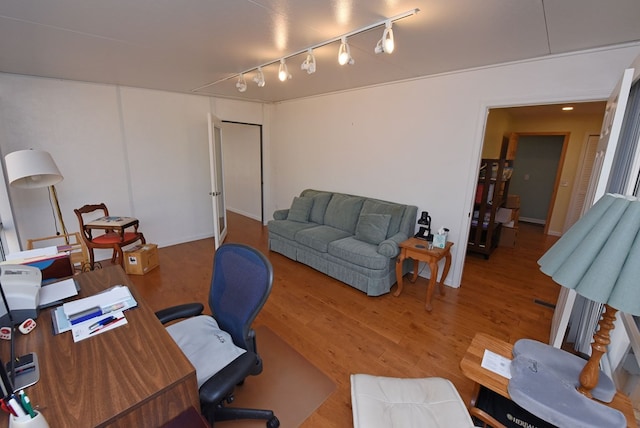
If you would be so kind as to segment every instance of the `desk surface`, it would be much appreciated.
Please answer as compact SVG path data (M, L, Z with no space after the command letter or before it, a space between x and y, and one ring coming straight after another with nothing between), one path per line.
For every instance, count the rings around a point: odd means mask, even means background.
M488 370L481 367L481 364L485 349L488 349L511 360L513 357L512 353L513 345L486 334L478 333L474 338L460 364L461 369L464 375L477 383L486 387L508 399L510 399L508 391L508 379L498 375ZM625 416L627 420L627 426L630 428L637 428L635 417L631 403L628 397L620 392L617 392L612 403L607 405L621 411Z
M51 427L136 426L159 426L175 417L191 406L199 408L195 370L155 316L153 312L140 297L120 266L114 266L76 275L81 289L79 297L85 297L117 284L127 285L138 302L138 307L125 312L128 324L75 344L69 332L53 336L51 321L51 309L43 310L37 319L38 327L26 337L19 334L16 341L16 355L35 352L39 360L41 377L39 382L26 390L32 402L43 414ZM6 341L0 350L3 355L8 355L9 347ZM7 426L8 418L0 418L0 426Z

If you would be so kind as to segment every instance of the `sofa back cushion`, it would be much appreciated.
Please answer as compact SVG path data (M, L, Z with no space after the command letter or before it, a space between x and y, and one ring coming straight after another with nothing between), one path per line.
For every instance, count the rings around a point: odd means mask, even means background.
M392 216L388 214L365 214L361 213L356 228L355 239L377 245L386 239L389 225Z
M386 238L390 237L399 232L401 223L405 210L405 205L397 204L371 199L367 199L363 204L361 214L388 214L391 218L389 222L389 226L386 232Z
M294 197L292 204L289 210L287 219L290 220L303 223L307 223L309 220L311 210L314 203L314 199L309 197Z
M346 231L354 235L356 226L364 200L363 197L352 196L343 194L333 194L328 204L324 217L324 224L330 226Z
M320 191L309 189L302 191L301 196L304 197L310 197L314 200L312 208L310 214L309 221L320 224L324 224L324 218L327 207L333 193Z

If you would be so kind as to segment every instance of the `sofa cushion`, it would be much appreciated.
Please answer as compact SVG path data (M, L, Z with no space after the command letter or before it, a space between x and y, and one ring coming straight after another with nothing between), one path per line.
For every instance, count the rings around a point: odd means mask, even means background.
M395 235L400 230L400 224L404 214L405 206L403 205L385 202L371 199L367 199L363 204L361 214L389 214L391 218L385 238Z
M327 207L332 195L331 193L321 192L313 197L314 203L311 212L310 219L314 222L320 224L324 224L324 220L325 214Z
M355 229L360 213L364 199L363 197L359 197L342 194L333 194L325 212L324 220L324 224L330 226L349 232L351 234L355 234Z
M356 227L355 238L361 241L367 242L371 244L377 245L386 238L389 225L392 216L388 214L361 214Z
M318 226L314 223L304 223L287 220L270 220L268 224L269 233L273 233L280 236L293 241L297 233L301 230Z
M356 239L352 236L330 242L328 246L328 253L336 257L351 263L370 269L383 270L388 268L390 262L389 258L377 252L377 245L370 244Z
M287 219L293 221L307 223L309 220L310 213L314 202L314 198L304 197L294 197L293 201L288 213Z
M318 226L300 231L295 237L296 242L300 243L317 251L324 253L328 252L328 246L330 242L344 238L351 235L349 233L339 229L324 225L318 225Z

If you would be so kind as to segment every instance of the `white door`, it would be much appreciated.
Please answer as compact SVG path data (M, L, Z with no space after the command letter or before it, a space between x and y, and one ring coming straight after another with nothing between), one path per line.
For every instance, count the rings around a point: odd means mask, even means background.
M625 70L622 77L613 91L607 102L600 137L597 148L591 177L585 199L582 214L589 210L594 202L603 197L608 182L614 157L620 134L631 87L634 80L634 72L636 79L640 69L640 57L634 61L631 68ZM562 343L576 298L575 290L561 287L552 322L549 344L559 348Z
M214 242L216 251L226 237L227 231L227 222L225 201L224 194L224 176L222 164L223 164L221 121L213 115L209 113L208 122L209 148L210 160L211 184L211 190L210 195L212 199L213 209L214 237Z

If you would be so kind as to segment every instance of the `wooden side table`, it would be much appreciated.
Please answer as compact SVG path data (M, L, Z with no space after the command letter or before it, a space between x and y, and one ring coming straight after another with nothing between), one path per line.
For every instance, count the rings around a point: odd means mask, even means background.
M109 216L107 217L102 217L89 222L84 225L90 237L91 237L91 230L96 229L108 231L114 231L120 235L123 241L125 230L130 227L134 227L136 234L139 226L139 220L135 218L129 217Z
M419 261L427 263L430 269L431 273L427 290L425 309L430 312L432 309L431 301L434 289L437 281L438 271L438 262L445 257L445 263L439 284L440 295L444 295L444 281L449 271L451 263L451 256L450 249L454 244L451 242L447 242L444 248L435 248L429 249L429 244L427 241L412 237L407 240L399 244L400 252L396 263L396 275L398 287L394 294L397 298L402 292L403 288L403 280L402 267L405 259L410 258L414 260L413 274L411 280L412 284L416 282L418 274Z
M510 396L508 392L508 379L482 367L481 365L485 350L489 350L497 354L507 358L512 359L512 355L513 345L484 333L477 333L473 339L464 356L460 364L461 371L468 378L472 380L476 383L474 393L470 405L470 412L473 416L478 409L475 407L478 394L480 390L481 385L504 397L510 400ZM627 420L627 428L637 428L634 412L629 397L618 391L611 403L603 403L606 405L622 412Z

